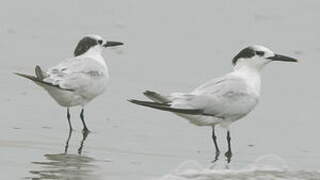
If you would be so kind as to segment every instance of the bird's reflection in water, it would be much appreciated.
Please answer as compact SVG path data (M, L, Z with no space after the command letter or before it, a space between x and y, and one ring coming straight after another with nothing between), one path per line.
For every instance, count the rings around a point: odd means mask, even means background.
M93 174L93 170L97 168L91 163L95 161L93 158L82 155L82 151L84 146L85 141L88 135L88 132L82 134L83 136L79 146L77 154L68 154L69 144L72 134L70 130L65 144L64 153L52 154L45 154L46 161L40 162L32 162L33 164L37 164L41 166L41 170L34 170L30 171L30 173L38 176L30 178L34 180L41 179L66 179L70 180L89 179L98 179L98 177Z

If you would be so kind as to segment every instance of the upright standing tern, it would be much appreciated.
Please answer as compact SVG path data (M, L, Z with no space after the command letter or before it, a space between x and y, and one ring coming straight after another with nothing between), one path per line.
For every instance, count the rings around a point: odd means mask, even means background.
M235 121L240 119L249 113L258 103L260 95L260 85L261 83L260 72L264 66L272 61L280 61L297 62L297 60L293 58L276 54L266 47L255 45L246 48L240 51L232 60L234 71L219 78L214 79L203 84L189 93L173 93L167 96L151 91L145 91L144 95L148 97L153 102L136 100L133 99L128 101L136 104L174 113L186 119L193 124L200 126L212 126L212 137L216 152L215 161L217 159L220 153L216 139L215 130L215 126L218 124L227 129L227 134L228 150L225 154L229 163L232 155L231 149L229 125Z
M104 40L103 38L97 35L87 35L80 40L77 45L74 52L74 57L70 58L51 68L46 72L42 71L39 65L35 67L35 76L18 73L15 74L31 80L46 90L60 106L67 107L67 116L70 130L72 130L72 126L70 120L69 108L73 106L83 106L80 115L83 125L83 132L89 132L89 131L84 120L84 106L93 99L105 91L109 77L108 68L104 59L101 53L104 48L113 46L124 45L121 42L109 41Z

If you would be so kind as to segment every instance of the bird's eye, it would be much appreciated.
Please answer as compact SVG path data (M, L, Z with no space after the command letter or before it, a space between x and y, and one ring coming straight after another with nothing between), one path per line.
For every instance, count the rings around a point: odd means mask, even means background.
M98 42L100 45L104 42L102 40L98 40Z
M256 54L260 56L263 56L265 53L262 51L256 51Z

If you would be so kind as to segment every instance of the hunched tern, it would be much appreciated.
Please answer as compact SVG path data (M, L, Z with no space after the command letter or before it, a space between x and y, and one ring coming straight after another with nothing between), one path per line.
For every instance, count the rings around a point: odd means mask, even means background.
M215 126L219 125L227 129L227 136L228 150L225 155L229 164L232 156L231 147L231 139L229 125L247 115L258 103L260 95L260 86L261 82L260 73L264 66L273 61L297 62L297 59L277 54L276 54L269 49L259 45L254 45L243 49L232 60L233 67L234 71L221 77L209 81L201 85L189 93L172 93L169 95L163 95L159 93L151 91L145 91L143 94L153 101L143 101L132 99L128 101L139 105L166 111L172 112L186 119L191 123L200 126L212 126L212 137L216 152L214 161L218 160L220 152L217 142L215 132Z
M78 43L74 51L74 57L66 59L57 65L49 69L45 72L37 65L35 68L35 76L19 73L14 73L17 75L31 80L45 89L54 100L60 105L67 108L67 117L70 130L72 130L72 125L71 125L69 108L75 106L82 106L80 115L83 125L83 132L89 132L84 119L84 107L86 104L105 91L109 78L108 67L101 53L104 48L115 46L123 45L123 43L114 41L107 41L97 35L85 35Z

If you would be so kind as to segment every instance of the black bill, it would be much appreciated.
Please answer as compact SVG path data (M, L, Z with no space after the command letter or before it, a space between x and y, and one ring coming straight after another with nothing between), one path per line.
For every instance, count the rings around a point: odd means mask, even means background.
M282 55L276 54L274 56L266 58L269 59L270 59L274 61L279 61L294 62L298 62L298 60L297 59Z
M107 47L109 47L123 45L123 43L121 42L112 41L108 41L102 46Z

